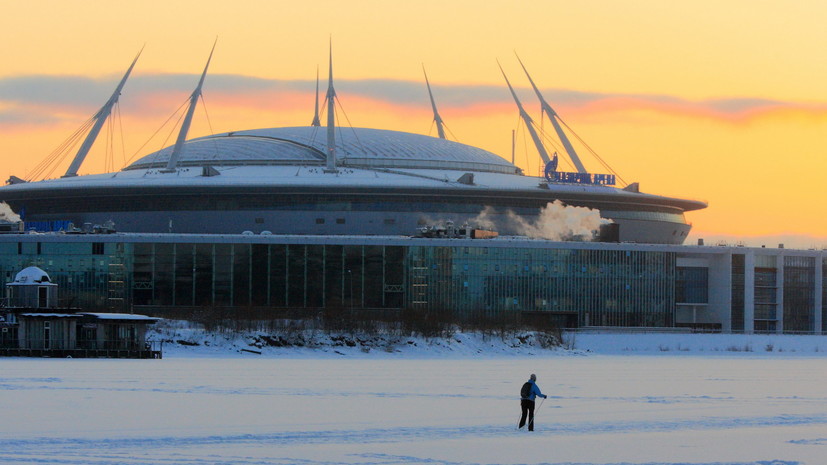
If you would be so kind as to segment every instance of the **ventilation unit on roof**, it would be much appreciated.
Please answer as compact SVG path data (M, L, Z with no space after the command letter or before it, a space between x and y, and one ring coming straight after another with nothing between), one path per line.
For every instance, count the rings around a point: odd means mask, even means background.
M472 173L466 173L461 176L461 177L457 179L457 182L468 185L474 185L474 174Z
M203 166L201 176L206 177L211 177L216 176L221 174L220 172L211 166Z

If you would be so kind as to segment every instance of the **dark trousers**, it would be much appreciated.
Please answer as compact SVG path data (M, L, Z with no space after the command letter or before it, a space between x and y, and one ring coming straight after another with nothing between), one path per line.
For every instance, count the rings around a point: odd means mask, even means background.
M528 417L528 430L533 432L534 428L534 419L535 401L523 399L521 399L521 409L522 413L521 418L519 424L519 429L526 425L526 420Z

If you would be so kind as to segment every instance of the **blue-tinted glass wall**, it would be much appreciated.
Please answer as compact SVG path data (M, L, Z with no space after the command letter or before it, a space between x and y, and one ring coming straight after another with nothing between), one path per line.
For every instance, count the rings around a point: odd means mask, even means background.
M461 315L478 314L494 316L504 312L542 312L574 315L578 325L637 326L670 326L674 324L675 300L674 293L675 255L671 253L630 251L524 248L461 247L411 247L408 255L409 287L406 304L412 307L457 312Z
M702 267L677 267L676 271L675 292L676 303L691 303L695 304L704 303L708 303L709 297L709 272L708 268Z
M253 307L292 308L399 308L402 304L404 269L404 248L394 246L366 246L302 244L297 245L271 244L196 244L140 243L134 245L132 288L133 303L138 306L156 307Z
M333 308L428 308L465 314L479 313L494 316L507 312L544 312L573 316L579 325L670 326L674 323L675 284L675 256L671 253L632 251L481 247L416 247L380 245L181 243L137 243L93 245L89 243L44 243L39 251L35 243L1 243L0 258L8 280L25 266L41 264L61 286L61 295L72 295L79 305L92 310L108 307L111 261L122 261L126 270L124 304L148 309L207 307Z
M127 303L121 299L115 303L110 292L110 283L123 280L120 272L123 268L114 269L110 266L113 262L124 267L128 270L131 266L121 244L92 242L80 243L26 242L1 242L0 247L0 271L6 283L12 281L18 272L29 266L36 266L48 272L52 281L59 285L58 292L59 305L63 307L69 306L85 308L106 309L113 311L123 311Z

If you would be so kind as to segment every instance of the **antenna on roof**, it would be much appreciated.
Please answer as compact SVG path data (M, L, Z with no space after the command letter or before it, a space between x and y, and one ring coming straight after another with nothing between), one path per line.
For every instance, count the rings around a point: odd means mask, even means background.
M76 176L80 167L96 139L105 121L111 113L113 107L117 103L122 90L135 65L143 50L139 51L120 82L111 96L92 118L96 121L81 146L67 171L63 177L71 177Z
M532 119L524 109L502 68L498 60L498 65L505 79L509 89L518 107L521 118L523 119L535 145L545 165L548 164L551 160L548 155L546 150L541 141L534 127Z
M587 172L584 166L558 121L559 117L558 115L544 98L535 84L519 56L515 53L519 62L530 82L541 104L542 108L548 116L554 128L568 155L578 172L583 173Z
M425 76L426 83L434 116L433 120L436 124L439 138L446 139L443 125L443 121L438 112L432 92L424 65L423 63L423 73Z
M315 94L315 104L314 117L312 121L311 126L316 127L320 127L319 110L319 69L317 65L316 93Z
M333 84L332 39L330 39L329 65L329 80L327 94L328 107L327 112L327 155L325 172L332 173L338 172L336 166L335 141L335 101L336 95Z
M178 160L182 151L192 120L199 97L201 97L201 91L210 62L217 42L216 38L208 59L197 86L189 98L189 105L175 144L167 165L163 172L174 172L177 166Z

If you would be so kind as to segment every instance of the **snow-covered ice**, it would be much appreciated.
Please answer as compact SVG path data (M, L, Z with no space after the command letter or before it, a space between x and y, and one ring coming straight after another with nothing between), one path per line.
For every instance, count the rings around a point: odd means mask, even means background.
M638 346L615 336L578 334L576 351L517 351L517 356L498 351L349 351L264 350L261 355L200 347L167 347L163 360L49 359L0 358L0 391L3 418L0 434L0 464L351 464L390 465L403 464L772 465L827 464L827 350L813 349L823 338L774 339L771 351L762 339L751 339L752 351L726 349L747 346L746 336L699 339L699 334L667 349L660 335L637 335ZM531 372L537 374L539 387L550 397L538 406L536 432L517 431L519 388Z

